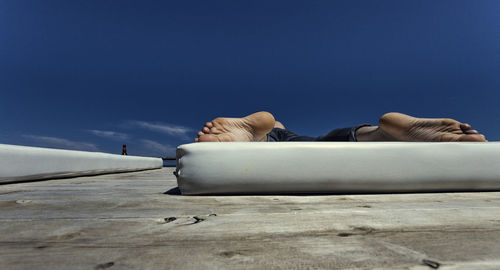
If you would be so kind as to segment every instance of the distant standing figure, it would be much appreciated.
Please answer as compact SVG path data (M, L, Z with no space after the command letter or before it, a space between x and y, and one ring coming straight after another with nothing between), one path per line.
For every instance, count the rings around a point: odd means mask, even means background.
M123 145L122 150L122 155L127 155L127 150L126 145Z

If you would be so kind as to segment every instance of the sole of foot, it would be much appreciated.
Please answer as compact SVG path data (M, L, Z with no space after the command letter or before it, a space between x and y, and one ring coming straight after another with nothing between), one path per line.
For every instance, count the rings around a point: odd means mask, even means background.
M195 142L250 142L267 141L267 134L271 131L275 124L275 120L272 114L268 112L257 112L242 118L228 118L220 117L206 123L200 132L198 132L198 138L195 138Z
M380 118L379 122L379 126L381 130L396 140L402 141L439 142L455 142L459 141L476 142L485 142L487 141L484 135L479 134L477 130L473 130L469 124L462 123L453 119L445 118L418 118L399 113L387 113Z

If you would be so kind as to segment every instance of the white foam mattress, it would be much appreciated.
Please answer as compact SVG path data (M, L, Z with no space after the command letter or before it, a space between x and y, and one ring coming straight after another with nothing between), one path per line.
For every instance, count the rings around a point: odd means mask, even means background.
M177 166L176 173L178 184L182 194L192 195L199 194L285 194L308 193L361 193L394 192L457 191L477 191L500 190L500 142L473 143L369 142L260 142L243 143L195 143L182 145L177 148Z
M104 153L43 148L0 144L0 183L4 183L31 180L38 180L52 178L91 175L106 173L124 172L160 168L164 165L161 158L156 158L116 155Z

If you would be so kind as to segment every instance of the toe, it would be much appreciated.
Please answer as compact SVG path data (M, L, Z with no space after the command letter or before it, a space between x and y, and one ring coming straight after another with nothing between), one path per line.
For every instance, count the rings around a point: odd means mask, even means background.
M206 134L201 131L197 133L198 137L204 135L202 134Z
M202 129L203 133L207 134L210 133L210 128L206 127L205 127Z
M195 142L199 142L199 138L195 138L194 141Z
M205 125L206 127L211 128L214 126L212 122L206 122Z
M480 133L476 130L471 130L473 129L469 130L465 130L464 133L469 134L478 134Z
M461 135L458 141L479 142L485 142L487 141L484 135L480 134L464 134L466 135Z
M470 125L465 123L461 123L460 126L461 129L463 130L467 130L471 129L471 126Z
M204 134L202 137L201 135L198 141L201 142L216 142L218 141L217 137L211 134Z

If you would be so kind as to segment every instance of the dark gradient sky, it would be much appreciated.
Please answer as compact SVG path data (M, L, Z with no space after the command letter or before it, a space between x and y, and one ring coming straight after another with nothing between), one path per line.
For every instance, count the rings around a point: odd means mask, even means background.
M378 117L387 111L398 111L421 117L450 117L470 124L492 140L500 140L500 91L500 1L172 1L46 1L0 0L0 143L41 146L120 153L122 144L127 143L130 155L172 155L176 145L190 142L203 123L217 116L241 116L260 110L269 110L291 130L308 135L318 135L333 128L366 123L376 124Z

